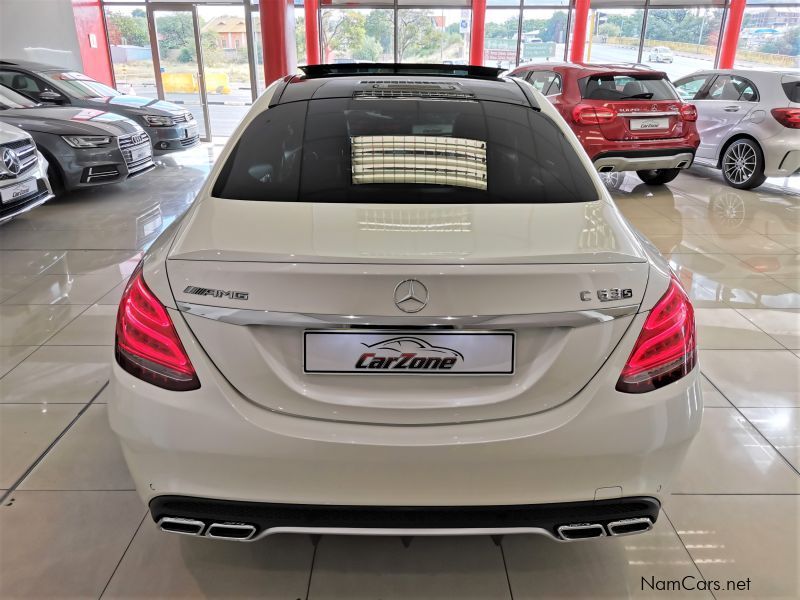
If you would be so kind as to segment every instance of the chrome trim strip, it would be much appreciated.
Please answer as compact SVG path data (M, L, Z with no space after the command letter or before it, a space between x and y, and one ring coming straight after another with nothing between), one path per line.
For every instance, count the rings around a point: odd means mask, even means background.
M677 111L652 111L650 112L618 112L619 116L630 117L646 117L669 116L679 116L681 112Z
M249 524L242 524L218 522L215 522L210 525L206 531L205 536L210 538L223 539L231 541L248 541L252 539L256 532L256 527ZM222 535L215 535L213 532L215 528L225 528L249 532L248 536L239 538Z
M614 521L607 524L607 528L611 536L617 537L644 533L653 529L653 524L650 518L644 517L634 518ZM616 533L613 529L619 526L634 525L638 524L645 524L648 526L644 529L620 533Z
M377 528L288 527L274 527L261 532L256 536L245 541L254 541L272 535L284 533L299 534L339 535L380 536L400 536L404 537L423 536L473 536L527 534L544 535L555 541L564 542L568 541L559 538L545 528L535 527L485 528L437 528L425 529Z
M636 313L639 305L630 305L569 312L559 312L507 315L435 316L405 315L401 316L309 314L208 306L178 301L177 306L181 312L209 319L236 325L259 325L309 327L325 327L333 325L348 326L356 325L378 327L405 326L417 326L422 327L433 326L506 328L519 326L536 327L578 327L611 320Z
M202 535L202 533L205 528L205 522L193 519L174 517L163 517L157 522L158 528L165 532L181 535L195 536ZM168 529L164 529L163 524L172 523L180 525L197 527L198 529L194 532L187 532Z
M596 524L585 523L583 524L579 524L563 525L558 527L557 531L562 540L567 541L579 541L587 539L595 539L599 537L606 537L607 535L605 530L601 524ZM570 538L564 535L564 532L577 531L588 531L586 530L599 531L599 534L595 536Z

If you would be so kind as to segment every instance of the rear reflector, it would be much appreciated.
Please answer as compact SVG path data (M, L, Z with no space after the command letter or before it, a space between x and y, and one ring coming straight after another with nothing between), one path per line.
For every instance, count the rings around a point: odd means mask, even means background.
M572 113L573 119L576 123L583 125L591 125L611 122L618 116L614 109L608 107L580 104L575 106Z
M668 289L647 317L640 334L629 357L616 386L617 391L629 393L641 393L660 388L685 376L695 367L697 359L696 334L693 307L677 279L673 276Z
M162 388L177 391L186 391L200 388L200 383L166 309L149 289L144 281L141 263L132 275L122 296L117 316L115 353L118 364L129 373L138 378Z
M695 122L697 119L697 112L696 107L692 104L681 104L680 111L681 117L683 121L691 122Z
M782 125L787 128L800 129L800 108L776 108L771 110L772 116Z

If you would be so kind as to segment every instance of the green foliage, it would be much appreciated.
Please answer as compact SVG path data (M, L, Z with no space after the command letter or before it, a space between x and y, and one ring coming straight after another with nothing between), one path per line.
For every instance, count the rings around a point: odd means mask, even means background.
M700 44L707 44L713 41L718 34L722 12L718 10L696 9L660 9L649 11L646 36L647 41L670 41Z
M192 52L191 52L189 48L185 47L181 49L179 54L177 58L178 62L185 63L191 62L194 60L194 56Z
M398 60L402 62L404 58L412 58L423 59L442 49L444 38L444 34L435 26L432 10L405 10L398 12L398 29L397 52Z
M365 16L357 11L339 10L322 10L321 25L323 52L327 57L328 52L332 51L336 53L349 54L353 48L361 46L365 37Z
M372 62L377 62L380 58L383 51L381 44L374 38L370 37L366 37L360 46L354 49L352 53L352 57L358 60L364 60Z
M140 18L138 15L130 16L114 12L108 12L107 19L111 44L122 44L138 46L149 46L149 37L146 19L144 12ZM137 13L136 9L133 13Z
M376 40L380 45L382 54L389 54L393 53L392 42L394 31L392 16L391 11L383 10L374 10L366 17L365 26L365 33L367 37Z
M788 29L780 36L762 43L756 50L761 52L788 55L797 57L800 56L800 26Z
M616 24L607 22L600 25L598 29L597 33L602 36L613 37L617 37L621 35L621 27Z
M156 30L159 36L159 49L162 58L165 58L168 50L180 50L179 59L182 62L188 62L194 57L194 31L193 27L192 14L188 12L178 12L174 14L156 17ZM185 61L180 57L190 57Z

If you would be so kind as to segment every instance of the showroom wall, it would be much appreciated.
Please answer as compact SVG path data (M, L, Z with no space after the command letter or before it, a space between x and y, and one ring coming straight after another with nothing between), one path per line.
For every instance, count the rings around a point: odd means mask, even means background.
M77 32L73 15L72 0L36 0L36 10L31 10L32 4L30 0L1 0L0 5L0 57L24 59L56 64L75 70L82 70L83 66Z

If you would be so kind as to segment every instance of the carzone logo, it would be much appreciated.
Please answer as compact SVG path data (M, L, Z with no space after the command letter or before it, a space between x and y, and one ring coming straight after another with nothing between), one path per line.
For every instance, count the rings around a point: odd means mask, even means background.
M361 343L367 349L356 361L355 368L362 370L395 370L418 371L443 371L452 370L459 360L464 362L464 356L459 352L450 348L434 346L422 339L406 336L401 336L379 341L373 344Z

